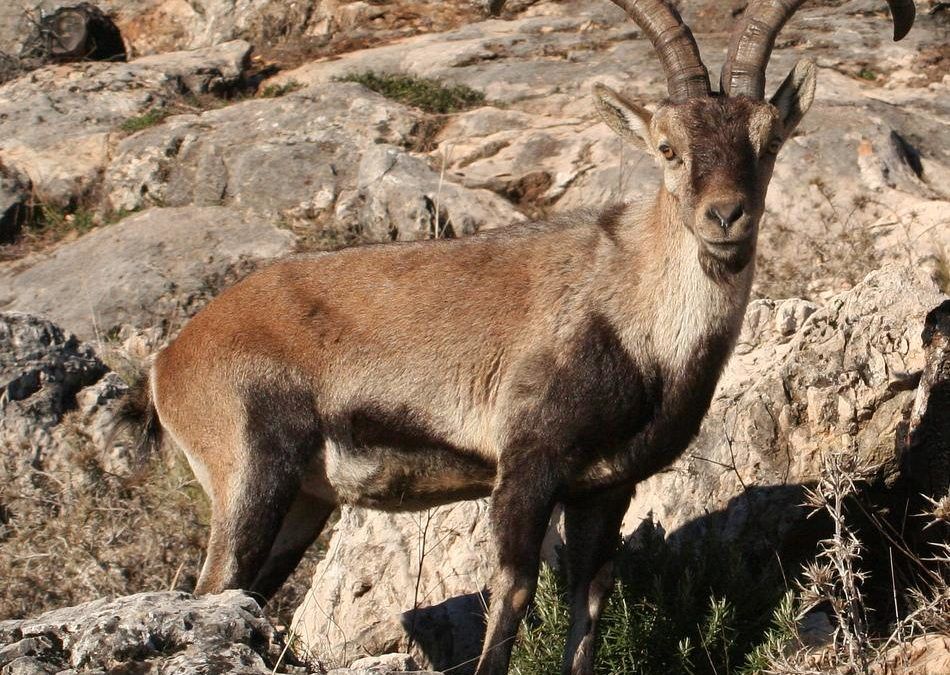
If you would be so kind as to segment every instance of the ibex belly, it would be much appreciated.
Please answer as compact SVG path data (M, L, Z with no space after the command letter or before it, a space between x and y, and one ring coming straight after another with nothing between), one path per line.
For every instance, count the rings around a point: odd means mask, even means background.
M393 447L359 447L328 440L323 459L327 479L339 502L392 511L417 510L461 500L483 497L490 494L495 478L495 467L485 459L462 452L455 448L423 447L408 449Z

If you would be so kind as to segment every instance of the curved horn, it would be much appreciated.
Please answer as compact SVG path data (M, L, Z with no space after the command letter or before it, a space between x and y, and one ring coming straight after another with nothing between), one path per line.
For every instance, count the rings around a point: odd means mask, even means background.
M651 41L663 67L666 76L670 98L675 102L681 102L689 98L710 96L711 92L707 70L702 61L697 44L689 28L683 21L678 12L663 0L611 0L617 5L644 31Z
M752 0L736 29L721 73L721 87L724 94L734 96L743 95L762 100L765 94L765 72L777 35L787 21L805 0ZM913 25L916 14L914 0L887 0L893 19L895 41L903 38Z

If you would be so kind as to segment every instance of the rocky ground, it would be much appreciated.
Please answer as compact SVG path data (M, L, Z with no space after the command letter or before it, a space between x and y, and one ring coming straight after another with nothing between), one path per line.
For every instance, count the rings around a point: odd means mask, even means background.
M665 84L649 45L608 1L513 1L500 19L486 19L479 2L203 0L104 0L125 40L128 61L28 64L0 87L0 438L5 486L0 493L0 562L14 573L2 610L17 619L65 604L145 590L188 587L196 572L203 534L200 507L185 529L166 526L199 501L185 471L144 485L138 463L121 445L103 454L104 440L127 376L220 290L267 260L291 253L364 241L459 236L540 216L650 192L659 176L647 157L622 145L594 116L588 89L597 80L648 103L664 96ZM698 440L676 467L642 485L627 517L628 533L649 516L674 541L710 531L739 542L754 539L796 556L813 537L799 508L802 487L816 478L828 447L847 447L874 467L883 502L909 493L945 494L948 480L947 355L950 272L950 16L944 3L918 1L919 21L905 42L891 43L883 4L875 0L807 3L782 34L768 73L773 87L800 57L817 59L820 80L815 105L778 160L763 224L755 294L738 347ZM347 666L360 655L411 651L420 666L444 668L469 659L478 643L482 586L490 570L483 503L475 502L402 517L345 509L305 599L295 596L294 651ZM121 598L0 627L0 663L6 673L110 668L140 660L156 671L189 672L192 654L214 654L227 672L265 672L280 662L281 640L254 606L236 596L194 600L170 594ZM680 1L714 73L723 59L731 16L744 2ZM437 79L465 94L449 102L428 93L407 104L364 87L368 73ZM0 52L16 56L41 12L72 3L45 0L28 16L16 2L0 6ZM123 638L100 653L86 649L72 616L107 616ZM131 532L120 501L105 502L98 485L141 507ZM190 627L203 602L232 629L222 632L215 619ZM82 527L52 528L69 511L85 513ZM44 594L41 568L60 588L81 577L83 584ZM71 561L49 570L41 566L53 551ZM148 565L128 553L148 539Z

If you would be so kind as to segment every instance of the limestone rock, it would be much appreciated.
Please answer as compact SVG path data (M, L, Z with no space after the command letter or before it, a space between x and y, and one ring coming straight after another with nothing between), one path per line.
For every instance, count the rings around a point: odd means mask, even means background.
M890 43L887 23L863 3L809 3L789 22L772 57L770 91L802 56L817 59L819 70L817 101L778 159L762 227L758 294L770 297L797 296L820 302L851 287L886 261L920 266L946 286L950 229L946 215L950 201L950 133L940 120L948 116L948 79L926 67L924 54L938 54L945 43L944 28L922 10L912 33L901 43ZM665 96L665 86L650 45L610 2L540 3L509 21L484 21L465 25L447 33L422 35L308 64L277 74L270 83L316 85L348 73L372 70L438 78L484 91L488 102L483 108L452 116L440 134L429 164L446 167L445 179L469 187L490 189L530 211L557 211L638 198L651 192L660 177L650 156L617 140L596 118L588 94L591 81L601 81L649 105ZM682 2L683 12L700 20L715 15L711 28L719 27L741 3ZM699 35L713 72L725 52L728 32ZM710 29L703 23L692 26L698 35Z
M52 673L70 669L86 672L190 673L306 673L307 669L287 663L280 637L263 616L256 602L239 591L228 591L218 595L195 598L182 592L141 593L112 600L102 599L76 606L52 611L35 618L0 622L0 666L6 672Z
M429 675L440 675L432 671L423 671L419 669L411 656L407 654L396 653L379 656L364 657L356 660L347 668L331 669L327 675Z
M224 207L185 207L146 210L109 227L99 228L45 256L40 256L0 273L0 285L5 289L0 308L42 314L84 339L103 340L121 325L129 323L144 327L157 323L169 330L179 326L217 292L254 268L261 261L289 253L295 240L291 233Z
M490 191L467 189L445 179L422 160L411 156L391 146L376 145L366 149L359 167L358 188L363 205L359 217L362 230L377 240L404 240L462 236L520 221L524 219L509 203Z
M881 481L896 480L907 454L907 424L916 399L945 385L920 380L929 358L922 337L928 313L942 306L944 298L922 271L904 267L889 267L871 274L852 290L832 298L826 306L811 313L791 336L778 330L736 353L725 371L697 439L674 466L639 485L625 522L630 530L650 515L674 536L695 536L706 527L733 539L751 530L776 541L803 512L795 487L812 481L820 471L823 453L834 447L846 448L867 464L877 466ZM770 316L781 319L781 305L759 300L749 307L740 343ZM935 444L921 451L938 458L943 451ZM704 518L709 512L723 514L719 519Z
M408 650L408 634L415 636L415 662L440 669L455 665L479 652L484 629L482 611L485 602L481 593L491 573L493 550L487 527L487 508L484 501L463 502L421 513L386 513L344 508L334 530L331 547L315 573L313 586L297 611L292 629L303 649L336 662L350 663L357 656Z
M29 181L17 173L0 164L0 244L11 243L19 233L22 225L27 219L29 212L30 188Z
M237 41L202 50L149 56L126 63L89 62L45 67L0 86L0 160L29 178L40 203L63 206L87 197L98 184L110 156L112 144L121 137L120 128L124 122L185 95L224 90L234 86L243 75L250 50L249 43Z
M804 300L754 301L749 308L736 352L726 369L698 437L674 466L639 485L625 521L625 533L633 532L647 517L660 525L674 543L708 531L751 547L768 541L778 549L804 520L801 487L817 475L828 448L844 447L875 466L882 483L922 475L936 495L947 490L946 390L949 382L950 304L923 271L893 266L872 274L851 291L835 296L823 308ZM346 508L334 531L330 551L315 572L312 589L295 616L294 629L306 650L339 658L361 652L376 653L407 649L412 634L416 661L445 670L477 655L480 645L480 593L492 570L492 545L483 501L456 504L420 514L390 514Z
M294 92L280 98L253 100L200 114L175 116L160 126L140 132L120 142L105 174L104 193L111 210L131 210L154 204L176 205L229 205L273 219L297 220L333 217L340 194L355 192L360 154L373 143L409 144L419 117L410 110L352 83L333 83L320 88Z
M907 673L915 675L942 675L950 670L950 636L937 634L926 634L915 638L906 643L891 648L883 655L883 663L876 663L872 665L869 672L873 675L896 675L900 673Z
M27 467L42 466L48 458L48 451L55 442L56 428L65 413L76 406L76 395L84 388L99 381L107 369L89 346L50 322L33 316L14 312L1 312L0 317L0 447L8 459L21 464L23 469L16 474L25 476Z

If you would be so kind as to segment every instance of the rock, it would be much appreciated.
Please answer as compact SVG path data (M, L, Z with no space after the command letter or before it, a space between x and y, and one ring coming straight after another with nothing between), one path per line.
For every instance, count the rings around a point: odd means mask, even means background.
M390 146L376 145L367 148L359 165L358 188L362 206L359 219L362 230L376 240L404 240L462 236L524 220L523 216L512 208L509 203L490 191L466 189L446 179L421 160Z
M96 4L114 19L131 54L140 55L207 47L236 39L245 39L262 48L302 39L321 45L332 40L359 40L373 35L378 39L424 31L441 30L478 17L479 13L466 2L448 4L437 0L416 0L409 4L401 0L300 0L291 3L269 0L97 0ZM30 6L39 9L31 13L20 3L0 4L0 51L17 54L30 31L31 23L61 7L77 4L76 0L32 0Z
M2 312L0 316L0 426L0 446L7 458L22 466L14 475L23 476L28 473L27 468L45 465L50 458L50 448L55 446L56 428L67 412L75 407L77 394L84 388L98 381L108 370L90 347L52 323L36 317L14 312Z
M378 656L371 656L358 659L347 668L331 669L326 675L442 675L433 671L424 671L420 670L411 656L407 654L395 653Z
M110 17L94 5L85 2L66 7L62 7L36 21L31 34L20 51L20 55L29 59L38 59L45 62L53 61L62 62L69 61L98 60L125 61L126 51L119 30Z
M123 323L145 327L159 322L168 331L180 325L219 290L244 275L262 261L288 253L293 247L294 235L254 218L246 218L226 207L185 207L147 210L108 227L99 228L45 256L40 256L17 267L0 272L0 285L10 290L0 302L0 308L42 314L84 339L102 342Z
M817 477L825 451L842 446L876 470L881 481L893 482L898 477L907 451L905 429L916 399L927 394L921 388L938 390L945 385L922 382L921 374L927 366L928 354L921 337L928 313L942 304L943 297L923 272L909 268L889 267L869 275L862 283L812 313L792 336L777 331L734 355L722 377L697 440L671 468L639 485L625 522L629 529L650 516L674 537L697 537L707 528L732 540L754 531L753 539L780 542L802 515L800 493L792 487L808 483ZM780 305L758 300L749 307L742 335L746 335L762 322L762 313L780 317ZM923 451L935 458L942 452L936 444ZM722 518L703 517L710 513L722 513Z
M258 99L195 115L175 116L160 126L140 132L119 143L114 158L106 170L103 190L110 210L131 210L158 203L168 205L229 205L273 219L293 220L332 218L340 194L356 192L358 159L365 148L375 143L410 144L420 115L352 83L333 83L320 88L298 91L276 99Z
M417 670L418 668L415 662L410 655L406 654L393 653L380 656L371 656L358 659L351 664L349 668L370 670L375 669L379 671L400 671Z
M761 258L756 294L769 297L802 297L819 302L854 285L886 261L920 266L946 287L950 230L946 216L950 202L950 132L938 121L950 114L947 80L924 75L921 53L939 53L945 43L943 28L922 11L913 32L901 43L890 43L886 24L859 2L833 7L809 3L791 20L775 50L770 71L782 75L803 55L817 59L820 70L816 104L781 154L770 191L760 244ZM447 33L422 35L316 62L277 74L268 83L314 85L367 69L436 78L484 91L488 102L483 108L452 116L440 133L429 164L446 164L446 179L468 187L489 189L531 211L562 211L650 194L659 177L651 159L637 149L625 146L597 121L587 95L592 81L601 81L649 104L665 96L665 85L650 44L611 2L539 3L513 20L472 22ZM683 2L683 11L701 22L715 14L715 21L693 25L696 33L718 28L741 3ZM713 73L725 54L727 32L699 35Z
M879 662L872 665L869 671L872 675L896 675L900 672L915 675L942 675L950 671L950 635L929 634L916 637L906 643L890 648L883 656L883 663Z
M45 67L0 86L0 162L30 178L37 201L49 205L63 206L87 200L98 185L114 144L124 135L119 130L123 123L153 109L160 109L185 95L221 91L234 87L243 76L251 46L244 42L232 42L204 50L150 56L126 63L91 62Z
M329 552L314 574L314 585L297 611L292 628L302 650L324 656L332 662L348 663L357 655L409 651L408 634L414 635L413 657L418 664L438 669L461 663L479 652L484 628L482 613L484 598L480 595L491 573L493 549L487 527L487 506L483 500L456 504L420 513L382 513L344 507L334 531Z
M29 215L30 187L29 181L12 170L0 164L0 244L12 243Z
M0 622L0 665L4 672L60 672L67 668L87 672L190 673L307 673L307 669L288 663L281 638L263 616L256 602L239 591L227 591L219 595L196 598L181 592L142 593L113 600L102 599L76 606L52 611L35 618Z
M745 553L753 555L758 546L786 552L805 519L801 487L816 477L828 448L844 447L877 468L876 479L891 484L923 473L935 495L947 491L946 397L949 386L947 346L950 342L950 304L923 271L895 266L873 273L851 291L832 298L823 308L804 300L755 300L749 308L736 352L727 367L697 439L672 467L639 485L625 520L625 532L631 533L646 519L657 522L672 543L702 539L703 532L743 544ZM492 570L492 548L483 501L456 504L420 514L392 514L346 508L334 530L328 555L315 571L312 589L295 616L294 629L303 648L340 659L360 652L377 653L409 649L418 663L444 669L476 656L480 647L480 593ZM926 324L931 335L921 338Z

